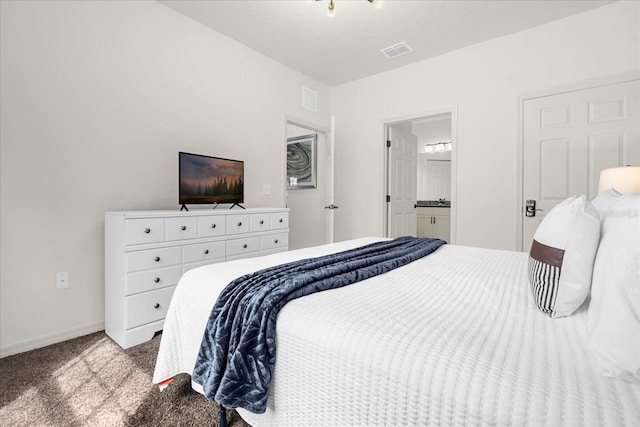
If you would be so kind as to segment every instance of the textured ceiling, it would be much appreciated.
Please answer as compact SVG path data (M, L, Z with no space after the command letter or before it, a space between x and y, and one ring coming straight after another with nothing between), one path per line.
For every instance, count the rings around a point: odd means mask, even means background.
M331 86L343 83L399 67L476 43L513 33L604 5L612 2L605 0L513 0L467 0L424 1L386 0L380 8L375 8L365 0L335 0L335 16L329 17L327 13L328 0L236 0L222 1L160 0L163 4L319 81ZM413 49L412 53L389 60L379 50L404 40Z

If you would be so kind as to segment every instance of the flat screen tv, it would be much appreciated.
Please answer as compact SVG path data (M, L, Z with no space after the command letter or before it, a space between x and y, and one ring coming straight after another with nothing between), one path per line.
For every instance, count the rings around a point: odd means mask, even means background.
M244 190L244 162L240 161L183 152L179 152L179 203L185 209L187 204L227 204L238 205L243 202Z

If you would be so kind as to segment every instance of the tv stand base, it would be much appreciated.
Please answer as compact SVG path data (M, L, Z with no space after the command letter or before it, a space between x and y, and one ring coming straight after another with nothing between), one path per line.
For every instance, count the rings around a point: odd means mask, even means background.
M246 209L241 204L237 203L233 203L229 209L231 209L235 206L237 206L243 209ZM185 211L189 212L189 210L186 204L182 204L180 210L181 211L185 210ZM218 205L219 205L222 203L214 202L213 203L212 209L216 209Z
M235 206L237 206L243 209L246 209L243 206L238 203L233 203L229 209L231 209ZM221 204L222 203L214 202L212 209L216 209L217 206Z

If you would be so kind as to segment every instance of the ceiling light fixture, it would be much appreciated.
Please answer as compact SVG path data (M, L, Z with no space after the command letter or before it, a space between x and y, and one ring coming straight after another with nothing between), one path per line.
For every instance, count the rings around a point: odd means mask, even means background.
M335 14L335 4L334 0L329 0L328 9L328 15L332 18ZM374 8L379 8L383 5L383 0L366 0L371 4L372 4ZM314 1L318 1L320 0L316 0Z
M452 143L450 142L437 142L439 143L427 144L425 146L425 152L428 153L438 152L451 151L452 147Z

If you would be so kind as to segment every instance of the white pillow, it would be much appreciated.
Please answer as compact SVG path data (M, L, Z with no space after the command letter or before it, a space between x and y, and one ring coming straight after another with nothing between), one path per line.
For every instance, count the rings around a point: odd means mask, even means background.
M613 188L610 188L599 193L591 202L595 208L602 219L603 219L609 209L618 201L622 194Z
M593 266L600 235L600 221L597 211L583 195L577 198L571 197L555 206L544 218L535 232L529 259L529 280L536 304L540 310L553 318L568 316L580 307L589 293Z
M588 311L590 334L588 345L604 375L636 382L640 382L640 193L623 195L608 211L602 225L602 235L595 262L593 275L591 301Z

